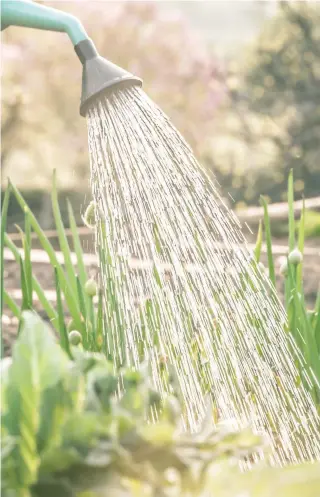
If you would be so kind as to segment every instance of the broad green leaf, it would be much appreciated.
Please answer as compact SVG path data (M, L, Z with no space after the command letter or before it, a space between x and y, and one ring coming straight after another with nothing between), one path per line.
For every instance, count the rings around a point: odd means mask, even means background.
M74 487L66 481L62 479L58 481L54 476L50 478L44 478L32 486L32 497L75 497ZM80 497L78 493L77 492L77 497ZM97 497L96 495L91 497Z
M13 361L9 371L9 376L6 394L7 406L7 412L4 419L4 424L10 436L19 437L17 445L14 451L14 459L17 465L16 482L16 488L25 488L36 481L39 459L36 438L40 423L40 411L42 395L46 389L55 385L66 372L68 365L67 357L56 341L50 329L34 312L27 311L22 314L21 332L13 348Z
M41 465L39 469L40 473L40 477L46 474L52 474L56 472L63 471L68 469L75 464L78 465L84 462L84 461L80 454L75 447L53 447L43 453L41 461Z

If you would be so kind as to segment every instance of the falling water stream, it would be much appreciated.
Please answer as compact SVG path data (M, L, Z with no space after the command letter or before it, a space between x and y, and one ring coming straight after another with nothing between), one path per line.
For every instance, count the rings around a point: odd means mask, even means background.
M239 222L222 200L213 182L200 167L188 145L160 109L138 87L119 91L101 99L89 110L88 125L92 188L96 204L97 246L100 256L100 271L101 283L105 291L106 345L109 355L119 364L125 363L136 367L148 357L153 382L164 395L173 388L177 389L185 407L185 427L194 431L207 411L209 397L217 420L232 420L239 427L249 424L268 438L272 448L270 459L275 465L303 459L318 459L320 455L319 419L310 394L298 383L296 362L304 363L290 335L284 331L285 313L268 279L259 268L247 249ZM142 261L144 268L134 268L133 260ZM309 383L306 371L302 382Z

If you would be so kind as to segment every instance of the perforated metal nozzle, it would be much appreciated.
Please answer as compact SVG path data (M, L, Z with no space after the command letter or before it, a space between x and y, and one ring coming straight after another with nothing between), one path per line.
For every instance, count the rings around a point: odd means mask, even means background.
M74 48L83 66L82 83L82 92L80 108L80 112L81 116L85 117L90 106L94 100L104 92L108 94L106 90L113 90L121 87L142 86L142 80L123 69L100 56L99 55L93 43L89 38L78 43Z

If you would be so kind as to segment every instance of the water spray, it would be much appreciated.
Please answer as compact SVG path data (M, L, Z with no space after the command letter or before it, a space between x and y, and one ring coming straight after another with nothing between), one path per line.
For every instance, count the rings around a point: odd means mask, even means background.
M214 419L235 423L235 428L249 424L271 442L270 461L274 464L320 459L319 417L310 392L309 373L293 340L289 342L283 327L286 316L270 282L249 255L240 224L224 203L215 185L201 169L187 144L165 115L140 88L143 81L101 57L79 20L71 15L24 0L1 0L2 29L12 25L64 32L68 34L83 67L80 115L87 116L92 188L97 214L96 242L100 260L101 286L104 290L104 312L107 325L106 351L116 365L140 366L146 358L150 365L150 377L163 399L175 388L184 403L183 421L186 429L197 430L200 422L208 415L208 395L217 414ZM128 260L132 254L138 259L152 262L141 271L132 272ZM168 262L171 270L169 279L164 269Z
M120 67L100 56L94 44L88 35L79 19L74 16L53 8L34 3L28 0L1 0L1 31L11 26L19 26L66 33L69 37L74 46L75 51L83 66L82 81L82 89L80 109L81 116L85 117L90 104L103 93L121 88L142 85L142 80Z

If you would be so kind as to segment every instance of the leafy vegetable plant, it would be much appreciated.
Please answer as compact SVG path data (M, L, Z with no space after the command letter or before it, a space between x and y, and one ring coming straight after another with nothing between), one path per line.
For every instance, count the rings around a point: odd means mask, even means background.
M33 295L36 294L43 310L46 314L53 327L60 336L61 345L65 351L69 351L68 333L77 330L81 335L81 340L86 350L101 351L103 347L104 334L103 329L102 294L98 291L98 304L96 310L93 302L97 289L94 281L90 279L84 262L83 253L72 207L68 202L69 223L71 228L73 255L64 227L59 207L55 173L54 172L52 194L52 208L61 251L64 258L64 264L59 262L54 248L42 229L18 190L13 184L9 183L3 203L1 225L1 268L3 268L3 247L6 246L12 253L20 268L22 299L20 307L3 287L3 271L1 275L1 303L5 303L20 321L22 311L34 309ZM32 246L31 239L31 232L36 234L43 249L47 254L55 275L56 309L48 299L41 285L32 270L31 255ZM11 194L14 195L24 213L25 220L24 230L20 230L23 247L23 256L5 231L7 212ZM65 313L70 316L70 321L66 324ZM76 260L72 257L75 253Z
M212 495L219 497L236 497L244 494L253 497L267 496L269 485L274 495L285 497L317 496L320 482L319 464L273 470L267 468L255 470L252 474L241 475L237 467L239 461L249 464L253 453L260 447L261 439L249 431L235 432L224 427L212 428L209 416L199 432L192 435L181 432L179 411L176 407L177 399L170 397L162 399L149 383L145 371L122 370L115 374L113 366L99 353L86 352L80 347L70 349L75 361L70 361L68 354L59 345L48 326L33 311L23 311L20 334L14 346L12 361L7 359L2 364L2 494L11 497L133 497L141 496L158 497L186 497Z
M316 404L320 407L320 290L313 310L308 311L305 302L303 286L303 271L304 231L306 211L303 206L299 223L295 222L294 211L294 197L293 174L291 170L288 180L289 234L287 259L280 268L284 283L285 305L287 317L286 331L291 334L299 348L306 364L312 371L310 378L312 383L311 387L304 377L299 363L297 367L301 369L300 380L304 382L306 388L311 388L311 392ZM267 204L263 196L261 200L264 210L264 232L267 248L269 275L275 286L275 266L272 248L271 230ZM260 227L254 256L259 263L263 236L262 229Z

